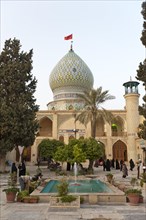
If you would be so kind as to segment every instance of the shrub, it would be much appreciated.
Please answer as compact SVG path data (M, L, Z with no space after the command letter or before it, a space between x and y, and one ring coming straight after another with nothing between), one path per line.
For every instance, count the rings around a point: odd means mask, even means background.
M126 196L127 195L132 194L136 194L141 195L142 193L141 189L137 189L132 188L128 189L125 191Z
M19 192L19 189L14 187L9 188L3 189L3 192L9 193L10 192L17 192L15 193Z
M57 188L59 196L63 196L67 195L68 191L68 182L64 179L62 179L60 183L60 184L57 185Z
M23 200L24 197L29 196L29 191L28 190L25 190L18 192L17 197L18 198L21 200Z
M132 177L130 183L133 187L136 186L140 185L139 184L138 180L136 179L138 178Z
M19 188L16 187L16 175L14 172L12 175L11 173L9 177L8 178L8 187L5 189L2 190L7 193L11 192L15 192L15 193L19 192Z
M62 202L67 203L67 202L70 203L76 200L76 197L72 195L64 195L66 196L62 196L61 199Z

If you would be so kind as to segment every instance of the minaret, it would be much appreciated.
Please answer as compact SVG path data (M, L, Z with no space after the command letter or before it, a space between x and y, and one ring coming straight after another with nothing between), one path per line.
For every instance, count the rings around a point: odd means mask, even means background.
M126 102L126 112L127 130L127 148L128 162L131 158L132 159L136 162L137 161L136 146L137 129L139 125L139 113L138 109L139 103L139 98L138 87L139 83L135 81L132 81L131 77L130 80L122 85L125 87L125 93L124 97Z

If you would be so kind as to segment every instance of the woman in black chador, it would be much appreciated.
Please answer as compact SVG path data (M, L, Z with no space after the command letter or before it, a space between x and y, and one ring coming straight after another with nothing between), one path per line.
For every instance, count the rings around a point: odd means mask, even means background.
M111 164L109 159L107 159L106 162L106 171L110 171L111 170L110 167L111 169Z
M133 171L133 169L135 166L135 165L132 159L131 158L129 162L130 166L130 170Z
M14 162L13 164L12 162L11 173L13 173L17 174L17 168Z
M18 166L19 172L19 178L21 176L25 176L26 174L26 167L24 161Z
M111 161L111 167L114 168L115 168L115 162L114 157Z
M11 170L11 174L13 174L13 179L15 182L16 184L17 180L17 168L15 163L12 163Z
M116 158L116 170L120 169L120 165L118 160Z

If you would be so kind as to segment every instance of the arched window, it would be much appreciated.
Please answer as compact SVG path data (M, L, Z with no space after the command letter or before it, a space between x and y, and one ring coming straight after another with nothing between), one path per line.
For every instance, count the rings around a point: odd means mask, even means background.
M70 137L69 135L69 140L76 138L72 135Z
M124 125L123 120L121 117L117 116L116 118L112 120L111 126L112 136L123 136L124 134L124 127L123 123Z
M60 135L62 136L59 136L59 141L63 142L64 144L64 136Z

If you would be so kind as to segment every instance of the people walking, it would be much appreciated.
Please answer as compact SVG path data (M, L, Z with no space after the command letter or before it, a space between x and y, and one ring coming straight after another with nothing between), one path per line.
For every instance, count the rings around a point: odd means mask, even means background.
M141 159L139 159L137 163L137 179L141 178L140 177L140 170L142 163Z
M120 169L120 165L118 160L116 158L116 170Z
M17 182L17 168L15 162L13 162L11 166L11 174L13 175L13 179L16 184Z
M115 168L115 162L114 157L111 161L111 167L114 168Z
M17 168L15 162L13 162L11 168L11 173L16 173L17 175Z
M129 162L130 166L130 169L132 172L135 166L134 162L131 158Z
M127 175L128 177L128 170L126 165L124 161L122 167L123 176L121 177L126 178Z
M120 171L122 171L123 164L123 160L121 158L120 163Z
M107 161L103 160L103 171L107 170L106 169L106 162Z
M111 164L109 159L107 159L106 162L106 171L110 171L111 169Z
M21 176L25 176L26 174L26 167L24 161L22 161L21 165L20 163L18 167L19 171L19 178Z

